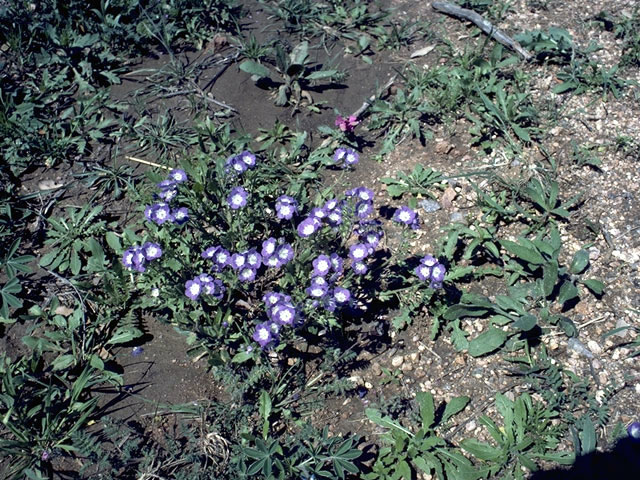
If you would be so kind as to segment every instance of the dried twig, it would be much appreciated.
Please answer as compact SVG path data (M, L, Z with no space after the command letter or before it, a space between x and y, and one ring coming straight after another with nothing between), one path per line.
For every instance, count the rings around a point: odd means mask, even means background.
M480 15L472 10L462 8L447 2L433 2L432 7L437 11L458 18L472 22L486 34L491 38L515 51L528 61L533 56L516 41L511 38L498 29Z
M170 167L169 167L152 162L134 157L130 156L125 156L126 159L129 160L143 164L167 170L170 170Z
M382 96L383 93L392 86L395 81L395 74L377 93L373 95L366 101L362 105L359 109L355 111L352 115L357 118L365 112L372 104L378 97Z

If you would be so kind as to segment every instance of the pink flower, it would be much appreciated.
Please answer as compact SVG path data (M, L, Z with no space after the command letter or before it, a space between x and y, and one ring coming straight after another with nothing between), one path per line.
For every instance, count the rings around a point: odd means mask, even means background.
M357 119L357 116L351 115L346 119L339 115L338 115L335 121L335 125L340 128L341 131L346 132L352 132L356 126L360 123Z

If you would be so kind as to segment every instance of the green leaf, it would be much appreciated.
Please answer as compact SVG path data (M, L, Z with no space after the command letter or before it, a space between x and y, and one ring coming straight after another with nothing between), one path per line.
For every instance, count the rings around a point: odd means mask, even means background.
M422 429L429 429L433 426L435 418L435 409L433 397L431 393L427 392L420 392L416 394L416 399L420 407L420 412L422 423Z
M319 71L315 71L305 77L309 80L317 80L321 79L330 78L336 75L337 74L337 70L323 70Z
M579 431L580 445L581 455L585 455L594 452L596 448L597 444L597 438L594 424L588 415L582 416L582 425L580 433Z
M240 64L239 68L243 71L252 75L254 75L260 78L268 78L270 75L270 71L264 66L252 60L245 60Z
M452 398L445 408L443 414L441 423L445 423L452 417L463 410L467 406L470 401L470 397L463 396L461 397L456 397Z
M523 331L529 331L537 326L537 318L533 315L524 315L517 320L513 323L513 327Z
M541 254L533 248L529 248L515 242L507 240L500 240L500 244L509 252L514 255L521 260L529 263L535 265L541 265L545 263L545 261Z
M112 345L126 343L142 335L142 332L132 327L120 327L114 334L106 343Z
M498 461L503 455L501 450L486 443L471 438L469 439L464 439L460 444L462 448L480 460L491 461Z
M110 231L111 232L107 232L105 236L107 244L109 245L109 247L119 254L122 250L120 239L115 233Z
M563 304L575 298L579 297L579 292L577 288L574 284L569 281L565 281L560 288L558 296L558 302Z
M574 274L579 274L585 271L588 266L589 262L589 254L586 250L582 249L577 251L574 256L569 271Z
M500 329L492 327L490 329L470 341L468 351L474 358L494 351L502 346L507 341L507 333Z
M75 363L75 356L71 354L65 354L59 356L52 362L51 366L54 371L61 370L69 367Z
M551 295L558 280L558 264L555 260L543 266L543 290L545 297L549 297Z
M602 295L604 291L604 284L602 281L595 279L588 279L580 282L596 295Z

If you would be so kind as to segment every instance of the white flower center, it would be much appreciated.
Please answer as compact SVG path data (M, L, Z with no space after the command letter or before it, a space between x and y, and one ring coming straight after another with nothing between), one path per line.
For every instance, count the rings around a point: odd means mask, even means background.
M199 284L195 283L189 287L189 290L192 295L196 295L200 293L201 289L201 287Z
M260 328L258 334L260 339L265 341L269 339L270 334L268 330L265 328Z

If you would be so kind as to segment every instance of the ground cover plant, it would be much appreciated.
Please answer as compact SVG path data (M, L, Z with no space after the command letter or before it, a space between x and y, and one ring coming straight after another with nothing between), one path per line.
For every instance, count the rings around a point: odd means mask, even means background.
M5 2L0 8L2 162L0 172L0 468L3 478L224 479L389 479L590 478L640 467L638 242L636 180L638 141L637 9L596 2L587 8L531 1L522 13L511 2L457 1L505 30L531 55L528 61L474 27L416 2L308 1L304 0L124 2Z

